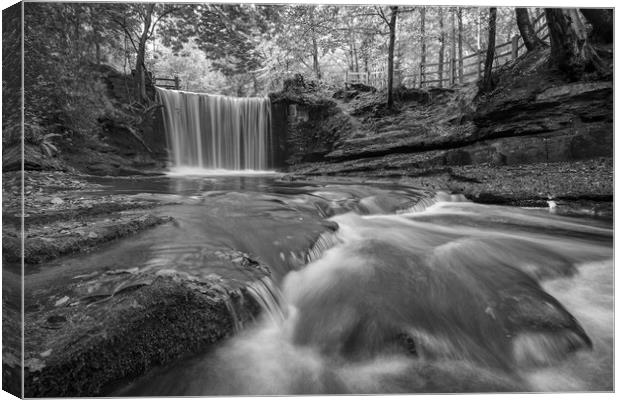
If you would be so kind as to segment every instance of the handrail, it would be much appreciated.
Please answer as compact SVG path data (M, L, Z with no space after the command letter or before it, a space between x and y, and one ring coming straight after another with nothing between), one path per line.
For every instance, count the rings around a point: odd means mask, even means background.
M174 76L173 78L168 78L154 77L153 80L153 84L160 87L164 88L173 89L177 90L180 89L180 80L178 76ZM174 82L174 84L169 84L157 85L157 81L172 82Z
M532 23L532 25L536 25L539 22L544 18L545 18L545 13L540 13L534 20Z
M463 78L477 75L478 80L482 77L482 73L484 69L485 49L482 49L477 52L452 60L448 57L446 61L442 63L432 63L418 64L418 82L419 88L425 84L439 82L442 87L445 81L449 86L458 82L463 83ZM492 69L494 70L506 63L515 59L522 54L522 50L525 46L521 35L515 35L511 40L497 45L495 47L494 63ZM535 33L543 41L548 39L549 35L544 13L541 13L533 20L532 24L535 28ZM440 79L425 79L428 77L437 76L441 72L444 76ZM500 52L498 51L510 45L510 50ZM472 62L466 63L464 61L472 58L476 59Z

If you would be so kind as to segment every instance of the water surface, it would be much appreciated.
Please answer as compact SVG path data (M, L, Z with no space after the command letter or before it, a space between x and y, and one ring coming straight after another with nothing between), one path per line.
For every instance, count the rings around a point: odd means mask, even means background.
M547 210L480 205L446 193L435 193L397 185L287 182L276 176L216 176L184 178L175 177L117 180L95 179L111 192L156 197L176 202L156 210L174 217L177 223L159 227L114 245L96 254L74 259L83 265L117 261L148 268L202 268L204 250L225 245L245 252L271 266L280 301L255 324L208 352L155 371L118 390L115 395L193 395L481 392L514 391L608 391L613 389L613 233L611 220L557 216ZM221 275L235 271L214 270Z

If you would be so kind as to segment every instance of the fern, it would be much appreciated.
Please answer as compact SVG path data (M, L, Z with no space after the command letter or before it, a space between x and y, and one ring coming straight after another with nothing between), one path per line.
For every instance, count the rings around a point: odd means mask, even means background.
M61 136L60 134L52 133L48 133L50 134L45 134L41 139L39 146L43 153L44 152L49 157L51 157L56 153L58 152L58 148L51 141L52 138Z

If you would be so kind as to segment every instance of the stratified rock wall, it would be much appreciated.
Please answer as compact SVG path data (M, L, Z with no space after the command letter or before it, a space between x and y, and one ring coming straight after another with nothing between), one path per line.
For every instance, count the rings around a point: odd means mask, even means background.
M425 177L446 183L442 176L446 174L451 177L447 186L475 194L477 189L461 188L463 181L470 186L484 185L477 174L468 169L472 177L455 178L457 167L495 168L497 176L502 176L504 167L536 166L544 176L546 165L555 172L566 170L567 163L588 162L597 170L599 165L610 165L606 160L613 158L613 81L597 81L566 82L557 72L548 68L548 48L528 54L501 68L495 76L496 86L493 92L480 96L475 84L457 86L449 89L430 88L418 89L398 88L395 93L398 100L394 110L385 109L385 92L356 90L350 87L335 93L334 98L339 106L333 110L343 118L337 141L322 142L315 134L314 125L329 126L328 120L320 117L312 121L313 116L303 124L289 124L289 133L312 143L296 148L297 158L289 158L290 172L308 175L337 175L386 177L407 179ZM536 194L540 198L580 192L573 184L565 189L557 188L553 192ZM590 193L594 188L583 187L582 194L590 196L611 196L611 181L604 193ZM567 170L567 184L574 181ZM303 95L294 102L304 103ZM311 150L321 147L322 153ZM599 181L598 176L592 176L593 181ZM338 120L332 115L330 121Z
M313 83L305 83L302 77L299 75L294 78L286 81L284 91L270 95L272 103L272 122L274 126L274 137L278 138L280 146L275 159L283 161L287 164L296 164L300 162L306 162L321 161L325 155L332 151L337 141L352 130L351 119L338 108L336 102L326 97L326 93L321 93Z

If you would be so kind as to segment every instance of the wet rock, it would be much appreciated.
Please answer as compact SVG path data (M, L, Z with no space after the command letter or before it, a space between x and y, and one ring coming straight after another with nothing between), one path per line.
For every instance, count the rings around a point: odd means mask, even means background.
M18 397L21 395L22 385L22 355L22 300L23 288L21 270L21 266L18 266L17 270L13 269L3 259L2 278L2 381L3 389Z
M99 193L102 186L85 181L83 177L72 173L40 171L27 171L24 176L25 196L21 198L21 173L15 172L3 173L3 213L5 228L3 232L3 242L4 260L19 263L21 251L21 234L22 200L25 209L24 220L26 231L26 262L36 263L76 251L87 250L99 244L118 238L170 221L169 217L150 215L140 209L153 209L157 205L171 202L157 199ZM127 210L131 212L120 213Z
M13 146L3 149L2 160L2 172L21 171L22 169L22 162L24 170L63 170L67 169L59 159L45 155L38 147L27 143L23 148L23 153L21 145Z
M83 230L75 229L84 226L82 222L73 221L58 223L48 226L36 226L28 227L24 244L24 261L29 264L35 264L74 252L87 251L99 244L127 236L151 227L170 222L171 218L167 216L158 216L141 212L117 215L115 218L96 218L85 223L91 231L87 233ZM6 252L7 260L19 261L21 252L19 247L12 238L7 236L10 245L2 247Z
M69 299L69 297L65 296L63 297L57 301L56 302L54 305L57 307L62 305L66 303Z
M447 190L454 193L461 193L471 200L482 203L534 207L547 207L550 199L575 205L568 208L559 206L557 211L563 210L574 215L590 215L601 216L610 215L610 203L613 199L613 158L604 158L567 162L537 163L521 165L495 165L491 163L473 165L451 166L445 165L445 156L443 152L410 154L404 154L387 156L383 158L356 160L337 163L307 164L301 165L294 171L305 174L309 178L313 176L323 180L325 175L336 175L349 182L361 182L371 177L388 182L396 180L403 184L433 190Z
M41 326L46 329L54 329L52 330L60 329L67 321L66 317L65 317L61 315L51 315L45 320Z
M44 298L55 298L54 293L64 293L71 305L58 314L54 301L40 304L36 311L27 312L25 317L26 343L25 387L27 397L57 397L102 395L117 382L141 375L148 369L207 349L211 344L231 335L236 325L250 322L259 312L260 308L246 289L252 282L269 276L265 267L254 261L248 264L244 279L222 277L212 273L207 276L193 277L183 270L136 270L129 268L124 274L109 274L103 271L76 279L64 286L30 287ZM238 258L237 254L230 253L230 258Z

